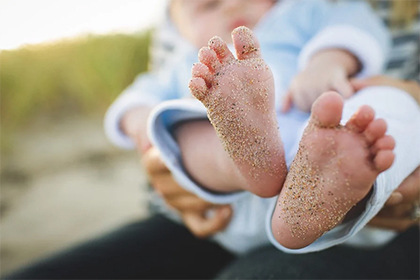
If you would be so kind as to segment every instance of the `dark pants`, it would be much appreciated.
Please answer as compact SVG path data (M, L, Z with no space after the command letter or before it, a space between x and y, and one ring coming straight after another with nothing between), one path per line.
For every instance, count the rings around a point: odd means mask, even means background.
M217 279L332 279L419 279L419 227L414 227L409 230L401 234L388 245L380 249L374 250L363 250L342 246L338 246L322 251L314 253L298 255L286 254L272 247L265 247L252 252L234 261L218 275Z
M137 279L150 278L183 279L209 279L215 277L223 279L235 279L253 278L264 279L323 278L419 278L419 228L414 228L401 235L383 249L372 251L366 251L343 247L337 247L317 253L301 255L284 254L270 245L237 258L216 244L206 240L196 239L183 227L158 214L144 221L134 223L106 235L50 257L3 278L4 279Z

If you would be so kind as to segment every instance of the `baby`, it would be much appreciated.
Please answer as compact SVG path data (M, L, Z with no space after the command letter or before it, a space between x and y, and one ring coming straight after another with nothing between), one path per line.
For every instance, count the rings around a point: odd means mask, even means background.
M327 231L337 226L352 207L368 194L379 174L389 168L393 164L395 141L393 137L385 134L388 125L383 119L375 118L375 112L369 105L360 106L345 125L340 125L344 103L343 97L333 91L320 95L326 89L343 89L342 95L348 97L352 94L349 78L360 71L361 66L356 56L343 49L327 49L313 55L306 67L295 79L283 103L283 109L288 110L293 102L303 111L312 106L312 115L300 141L299 149L287 174L285 154L276 119L274 78L269 66L262 58L258 41L249 28L239 26L231 33L236 55L236 59L222 38L214 37L209 41L208 46L201 49L198 56L200 62L192 67L192 78L189 84L192 94L207 107L207 114L222 145L215 141L215 136L205 122L188 123L177 127L176 138L179 143L185 168L194 180L211 191L226 192L246 190L263 197L269 197L281 193L273 216L272 227L278 241L287 248L297 249L309 245ZM203 148L209 152L203 155Z
M202 164L215 163L216 168L202 169L193 162L188 166L189 159L194 158L194 148L190 149L195 133L201 133L200 128L196 127L197 131L187 128L192 124L186 124L178 130L178 137L187 169L194 178L200 178L202 171L209 179L202 184L216 191L226 191L247 190L262 196L271 196L280 193L279 204L275 211L272 226L278 230L280 244L290 248L300 248L310 244L326 231L336 226L353 206L367 195L379 174L390 167L394 159L393 149L395 145L394 139L386 134L386 122L381 119L375 119L373 108L363 105L344 126L340 125L343 107L343 99L339 94L332 92L325 93L314 102L312 109L312 114L301 140L299 150L291 166L286 180L287 171L283 147L278 130L274 102L275 93L273 76L268 66L261 57L260 46L250 29L243 27L239 27L233 31L232 35L237 57L236 59L226 45L218 36L210 40L208 48L202 48L199 54L200 64L194 65L192 78L189 85L193 95L205 105L208 111L208 116L215 129L224 149L207 135L205 145L213 154L212 158L201 158ZM296 99L305 99L304 91L296 93ZM183 140L184 136L190 140Z
M386 94L382 91L358 93L344 105L343 119L354 117L343 127L339 126L343 104L342 98L333 92L319 97L322 92L332 89L347 97L353 94L348 79L355 74L365 75L378 73L383 63L388 43L386 34L378 21L364 3L354 2L338 5L324 1L275 1L267 0L227 1L205 0L201 1L175 0L170 3L171 16L180 34L190 42L175 45L175 53L160 74L143 75L119 97L109 110L106 119L106 129L110 138L123 147L133 147L134 142L143 152L151 145L146 135L146 121L152 109L162 101L188 97L188 66L194 62L195 47L202 47L214 35L220 36L210 40L208 47L199 51L199 63L193 66L193 76L189 86L194 96L204 103L213 126L207 121L190 121L204 116L185 109L189 117L182 119L179 114L171 115L170 109L176 108L177 104L162 104L149 119L154 143L162 152L163 159L175 176L186 171L173 162L174 156L164 147L174 148L171 138L156 139L165 135L161 124L167 125L168 131L175 131L185 169L198 185L188 189L216 203L234 203L235 215L226 232L220 234L223 245L235 251L245 251L233 247L265 244L261 237L263 217L267 211L271 221L267 236L279 249L300 248L311 243L323 233L336 225L350 208L368 194L376 177L393 163L393 143L392 137L385 135L386 125L384 121L375 118L372 108L360 105L369 104L378 112L386 112L394 97L394 92ZM319 246L308 246L305 252L326 248L351 237L350 233L359 231L382 207L387 192L361 216L359 220L332 242L325 242ZM281 193L273 216L270 204L258 197L244 198L240 190L246 190L263 197L270 197ZM391 185L396 186L419 164L407 159L406 173L399 174ZM414 110L409 100L398 93L398 101L392 105L403 104L410 112ZM303 137L299 136L300 127L305 126L309 116L305 111L313 104L312 116ZM237 58L232 55L225 42L230 42L230 34L233 29L233 43ZM409 118L406 124L418 123L417 110ZM262 46L261 50L254 34L242 25L254 28ZM386 102L371 103L379 96L387 96ZM403 137L407 148L415 137ZM286 179L287 166L296 158ZM181 107L194 101L186 100L178 103ZM249 217L243 211L258 210ZM387 120L391 128L399 126ZM301 137L300 149L295 148ZM361 176L355 180L355 173Z

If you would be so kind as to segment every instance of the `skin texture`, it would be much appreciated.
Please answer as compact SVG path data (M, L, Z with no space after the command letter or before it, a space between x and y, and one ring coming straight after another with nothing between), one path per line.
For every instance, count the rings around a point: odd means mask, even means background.
M156 148L152 147L142 156L142 164L149 178L149 180L155 189L163 198L167 204L179 213L183 220L185 225L193 234L199 238L204 238L212 235L224 229L228 224L232 215L232 209L230 205L216 205L208 202L187 191L178 185L173 178L172 175L161 159L159 152ZM205 215L210 210L214 211L214 215L210 216Z
M151 108L138 107L133 109L124 116L121 123L121 129L137 144L139 155L144 155L141 162L145 166L152 166L151 172L147 171L149 177L153 183L167 203L177 210L184 219L186 225L196 236L209 236L224 228L230 220L230 215L215 215L214 218L203 217L202 213L216 206L206 202L186 191L175 182L170 172L163 164L158 153L154 152L148 152L153 150L145 132L146 120ZM225 42L230 42L230 32L235 26L235 21L226 22L236 18L236 22L241 22L243 18L250 19L255 14L256 18L239 24L253 27L258 20L272 5L274 1L252 1L257 5L264 4L260 6L248 8L246 17L229 15L238 12L238 8L233 7L234 3L238 6L250 1L239 0L219 1L228 4L228 9L221 10L222 14L217 12L220 7L213 11L218 4L213 0L206 1L184 0L175 0L171 2L178 4L171 7L171 16L181 34L197 47L203 46L214 34L218 34ZM397 191L397 197L403 196L403 198L385 206L382 212L371 221L373 225L390 229L403 230L418 222L406 219L401 209L412 207L413 202L419 199L420 182L418 178L419 168L416 173L406 179ZM355 91L371 85L388 85L397 87L411 93L419 101L420 86L414 82L408 82L391 79L387 77L379 76L371 79L361 80L352 80L351 83ZM205 4L201 10L205 14L200 18L198 13L191 8L199 2ZM203 24L207 25L205 30L215 27L217 29L202 35ZM196 219L185 219L191 213L195 215ZM232 214L230 205L224 205L228 212ZM190 6L186 9L179 7L179 3ZM153 167L156 163L159 168L157 173ZM212 20L214 24L208 25L208 20ZM200 24L196 24L195 20L200 20ZM339 88L334 89L341 92ZM189 28L196 28L190 31ZM184 196L189 198L184 200Z
M210 39L216 34L226 42L231 43L231 31L237 27L244 25L253 28L261 18L273 5L275 1L271 0L202 0L198 1L194 0L175 0L171 2L171 16L182 36L198 48L205 46Z
M358 60L350 53L342 49L327 49L319 52L313 55L305 69L292 80L290 87L284 98L283 103L282 111L287 112L293 105L302 111L309 112L314 101L323 93L329 90L334 90L338 92L346 99L355 93L349 79L349 77L355 74L359 71L360 67Z
M340 125L343 106L343 98L335 92L327 92L317 99L312 108L311 118L301 139L299 149L291 166L278 200L278 204L273 214L272 223L273 234L279 243L288 248L297 249L309 245L325 232L335 227L355 204L363 199L371 189L376 177L391 166L395 156L392 151L395 146L395 142L391 136L385 135L386 127L385 121L381 119L375 119L373 109L368 106L361 106L344 127Z
M241 190L241 186L245 184L244 178L239 171L232 160L223 148L222 144L219 140L213 127L208 120L198 121L189 122L179 125L174 134L180 148L184 168L188 171L190 177L201 186L214 191L223 192L229 192Z
M412 226L416 225L419 226L419 220L413 220L409 217L415 203L419 204L420 198L420 166L409 176L403 182L388 200L385 206L369 223L370 226L394 230L399 232L403 232Z
M370 78L364 79L352 79L350 82L355 91L357 91L370 86L389 86L397 88L402 90L408 93L413 96L420 105L420 86L415 80L411 81L407 80L407 81L397 79L385 76L375 76Z
M325 232L336 226L353 206L366 196L379 173L390 167L394 158L392 151L395 145L393 138L385 135L386 124L382 119L374 120L374 112L369 106L362 107L344 127L339 127L344 100L337 94L327 92L314 103L311 121L302 139L300 149L290 170L276 209L272 224L277 240L287 248L301 248L310 244ZM275 149L281 146L276 128L274 101L274 86L271 72L260 56L258 43L249 29L241 27L231 32L238 59L234 58L223 41L217 37L211 38L208 48L202 48L199 53L200 64L193 66L193 77L189 84L192 94L206 106L209 118L224 147L245 180L244 189L261 196L268 195L261 191L275 190L276 175L285 175L284 153ZM208 173L207 169L200 168L194 169L194 164L186 164L188 172L195 178L200 178L200 172ZM190 145L182 146L184 163L196 153L189 154L184 152ZM213 191L214 182L202 182ZM207 148L214 151L217 146L212 145L207 141ZM275 171L271 174L263 173L265 169ZM275 161L276 157L282 159L279 166ZM256 188L262 185L266 188L263 190ZM214 172L215 177L221 174ZM255 120L258 126L254 128ZM276 170L280 166L284 169Z
M230 205L214 205L203 200L193 194L186 191L176 183L170 172L163 163L157 150L152 147L142 157L142 163L153 185L167 203L177 211L183 219L186 226L192 233L198 237L208 237L224 229L228 224L233 213ZM391 196L382 210L369 224L376 227L400 231L404 231L414 225L418 225L418 221L411 220L408 215L407 209L411 209L414 202L419 201L420 191L420 167L408 177L403 182L395 192L397 198ZM368 86L385 85L393 86L402 89L415 96L420 92L420 86L414 82L409 82L393 79L383 76L379 76L363 80L352 80L352 84L356 91ZM220 207L220 211L227 209L227 215L215 215L212 217L204 216L203 212ZM138 142L137 138L134 134L133 141ZM145 110L144 108L136 108L140 111ZM138 137L144 139L145 135Z
M179 135L183 160L189 174L199 182L211 190L219 191L246 190L263 197L269 197L278 194L283 183L287 170L285 162L283 146L280 138L274 105L274 82L272 73L262 58L259 49L259 45L251 30L245 27L237 27L232 34L237 60L229 50L225 42L220 37L213 37L209 42L209 47L202 48L199 53L200 62L192 67L192 78L189 85L192 94L203 103L207 110L207 114L225 151L212 141L214 135L209 134L206 140L199 137L200 133ZM203 156L201 161L214 166L224 166L219 171L202 167L196 165L196 153L191 145L211 150L215 155ZM215 181L218 177L235 178L224 186L217 185ZM189 145L182 145L184 137L202 141L194 141ZM230 157L222 160L222 156L216 156L225 153ZM230 172L225 174L224 170L232 170L234 175ZM209 175L206 181L204 175Z
M164 165L159 155L151 145L146 132L147 116L153 108L139 107L131 110L122 118L121 128L136 144L139 155L142 155L142 163L153 185L169 205L178 210L191 232L200 237L205 237L211 235L224 228L229 222L232 210L229 205L222 206L210 204L187 192L175 182L170 172ZM230 32L239 25L246 25L253 28L261 17L271 8L275 1L271 0L231 0L227 1L207 0L198 1L192 0L171 0L170 13L171 17L182 36L198 48L206 44L209 39L217 33L227 41L231 41ZM210 217L202 214L211 209L217 209L214 216ZM214 22L210 26L208 22Z
M153 108L143 106L142 107L138 107L128 111L123 117L121 121L121 128L127 136L128 136L133 140L136 145L138 151L141 154L147 151L151 147L151 143L147 136L147 118Z
M420 165L410 176L406 178L390 197L381 211L369 223L370 226L394 230L402 232L415 225L419 226L419 220L411 220L410 215L414 204L418 204L420 200ZM366 87L373 86L390 86L398 88L410 94L420 103L420 85L414 81L405 81L383 76L376 76L370 78L361 80L357 79L350 80L352 85L356 91L360 90Z

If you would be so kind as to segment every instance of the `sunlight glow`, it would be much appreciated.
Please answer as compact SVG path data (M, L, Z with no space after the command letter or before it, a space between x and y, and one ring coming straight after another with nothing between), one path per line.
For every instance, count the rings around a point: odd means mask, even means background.
M53 41L88 34L103 34L113 32L131 33L148 27L156 23L162 19L165 4L165 0L0 0L0 50L11 49L17 48L26 44L34 44Z

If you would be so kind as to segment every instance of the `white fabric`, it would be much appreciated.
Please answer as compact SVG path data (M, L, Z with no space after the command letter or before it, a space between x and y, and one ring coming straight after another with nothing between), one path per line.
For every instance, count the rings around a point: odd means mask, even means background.
M202 198L210 202L220 204L227 204L245 195L245 192L229 193L224 194L211 192L195 184L185 171L182 165L180 150L175 140L171 134L170 128L175 124L184 120L199 119L206 119L207 114L206 110L200 102L194 99L187 100L174 100L165 102L156 107L152 112L149 118L148 127L149 128L148 135L152 143L160 150L163 159L166 165L171 171L176 181L186 189L193 192Z
M284 0L277 2L273 8L264 16L254 29L255 33L260 41L263 55L275 75L276 95L276 106L280 109L283 94L287 91L290 81L298 72L298 61L303 68L308 58L316 51L329 48L334 46L350 50L363 64L363 71L358 75L372 75L379 74L384 62L384 56L388 51L390 43L388 34L375 16L369 5L361 1L354 1L335 5L329 1L321 0ZM123 92L109 109L105 118L105 131L109 139L116 145L123 148L134 148L134 143L119 129L121 117L129 110L137 106L154 106L166 100L184 98L190 96L187 85L191 75L191 65L197 61L197 54L198 50L189 43L182 39L168 19L163 26L164 32L158 32L163 44L171 43L172 52L168 52L168 58L161 58L163 71L139 75L133 83ZM377 51L376 55L372 54Z
M343 120L348 120L355 111L361 106L366 104L371 106L375 111L377 118L382 118L386 120L388 127L387 134L393 136L396 142L396 146L394 150L396 155L395 160L391 168L379 175L374 186L372 194L366 205L366 210L357 218L345 224L341 225L326 233L313 243L305 248L295 250L291 250L283 246L276 241L271 230L271 222L272 212L267 214L266 227L270 240L275 246L283 251L291 253L304 253L322 250L341 243L347 242L347 244L362 247L373 247L382 245L391 240L397 234L391 231L368 228L364 228L369 221L379 212L390 195L402 182L411 173L420 165L420 152L419 148L420 138L420 109L414 99L408 94L398 89L390 87L371 87L362 90L345 102L343 114Z
M323 39L312 40L315 36L335 27L351 26L355 37L359 33L367 36L382 48L381 53L386 53L389 46L389 37L367 4L359 1L351 1L339 6L330 1L322 0L284 0L278 2L260 21L254 29L254 33L258 38L262 47L261 52L274 74L276 90L276 109L281 107L282 98L292 79L298 72L298 59L304 47L310 49L311 45L322 44ZM149 133L153 141L163 152L165 160L179 183L203 198L216 203L233 203L234 215L227 229L215 235L214 239L220 244L233 252L240 253L246 252L263 244L268 244L269 240L264 228L265 216L273 199L263 199L249 193L241 192L227 194L213 193L195 185L182 168L177 145L171 137L170 125L182 118L206 117L202 105L190 105L195 102L191 100L186 102L191 104L184 108L166 104L156 109L150 120ZM110 108L105 119L105 129L110 139L117 145L127 148L134 146L119 128L121 117L130 109L137 106L154 106L166 100L180 99L190 96L187 85L191 75L191 65L197 61L197 50L178 36L173 36L179 40L174 43L174 48L169 57L162 60L164 64L158 73L142 74L136 80L117 100ZM308 114L292 109L288 114L277 114L285 150L290 151L287 158L288 165L293 157L293 146L299 138L298 130L307 120ZM374 72L379 68L372 65L381 65L381 60L357 58L364 63L363 69L371 69L370 74L379 74ZM168 28L176 32L169 23ZM323 47L330 48L325 42ZM350 49L350 44L347 48L342 44L343 48Z
M299 57L299 69L303 70L312 56L316 53L322 50L333 48L345 49L356 56L359 60L362 66L361 72L357 73L359 77L366 76L370 76L376 73L382 72L385 61L385 54L377 41L364 31L360 29L351 26L343 25L341 26L335 26L326 28L312 39L303 49Z
M418 150L420 139L420 109L414 99L406 93L395 88L387 87L371 87L361 91L345 102L343 114L343 120L347 120L362 105L367 104L374 108L377 117L385 119L388 125L388 134L393 136L396 141L396 147L394 151L396 155L395 161L391 168L379 175L374 186L373 192L367 203L365 211L357 218L326 233L309 246L301 249L287 249L276 241L271 230L271 218L278 198L264 199L246 192L230 194L218 194L207 191L194 183L188 176L183 168L177 145L170 133L172 125L181 120L205 118L206 114L202 106L196 101L169 101L164 103L152 114L149 130L149 134L154 144L162 151L163 159L180 184L208 201L221 204L232 203L234 210L234 215L228 229L216 235L215 239L230 250L239 253L245 252L260 244L264 244L268 238L276 247L285 252L292 253L305 253L323 250L332 246L345 243L357 246L370 247L383 245L396 235L390 231L364 228L370 219L376 215L392 192L420 163L420 154ZM296 153L300 137L298 137L291 151L286 149L288 166ZM262 230L258 228L261 224L262 217L265 217L265 227L267 236L262 235ZM301 129L296 129L302 132L305 122ZM287 135L282 132L282 137Z

